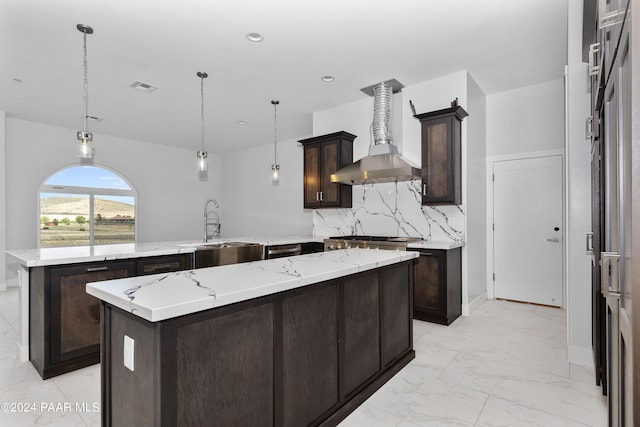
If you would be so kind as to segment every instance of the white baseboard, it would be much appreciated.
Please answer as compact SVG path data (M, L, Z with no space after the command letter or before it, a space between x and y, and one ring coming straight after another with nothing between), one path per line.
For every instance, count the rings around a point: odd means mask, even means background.
M593 367L594 365L592 349L590 348L577 347L573 346L568 346L568 361L573 364L589 367Z
M27 345L21 345L18 341L18 360L21 362L28 362L29 360L29 346Z
M474 299L471 303L462 305L462 315L464 316L468 316L473 312L479 308L487 299L487 293L486 291Z

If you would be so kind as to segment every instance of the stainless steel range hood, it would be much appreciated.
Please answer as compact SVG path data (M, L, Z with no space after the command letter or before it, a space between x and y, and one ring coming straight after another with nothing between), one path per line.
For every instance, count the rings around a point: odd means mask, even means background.
M341 183L353 185L360 185L368 183L377 183L403 181L421 179L421 169L411 162L399 155L396 146L391 144L379 144L371 147L369 151L369 155L342 169L331 175L331 181ZM388 152L380 154L372 154L372 152L381 151L386 149Z
M360 90L374 97L374 118L371 126L374 142L369 149L369 155L342 169L331 175L331 181L351 185L358 185L370 183L394 182L421 179L421 169L412 162L404 158L400 155L396 146L392 143L391 126L391 95L401 90L403 85L395 80L389 80Z

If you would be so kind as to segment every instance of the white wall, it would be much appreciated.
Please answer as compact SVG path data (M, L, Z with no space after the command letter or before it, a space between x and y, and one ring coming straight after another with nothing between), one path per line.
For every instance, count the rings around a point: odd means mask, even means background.
M487 237L486 225L487 219L485 184L486 176L486 151L487 99L484 93L472 77L468 74L468 104L467 111L469 115L465 120L467 124L467 133L466 154L462 156L467 165L462 167L466 174L463 187L466 210L465 214L467 239L466 249L466 272L468 287L468 305L477 299L484 300L487 289L487 257L486 253Z
M5 155L5 113L0 110L0 166L2 166L0 169L0 290L6 289L6 277L5 250L7 249L6 242L6 195L5 197L6 190Z
M563 78L516 89L487 96L487 156L494 156L559 149L564 148L564 83Z
M202 238L204 204L208 197L216 197L221 203L224 216L224 204L221 199L220 156L209 155L209 181L199 181L194 151L94 133L93 144L95 148L94 164L109 167L124 177L138 192L138 238L140 242L179 240L198 240ZM7 117L6 122L6 159L5 163L6 182L6 221L7 245L8 249L35 248L37 244L38 217L37 208L38 188L43 181L58 170L79 163L77 152L76 130Z
M303 210L303 152L296 140L278 142L278 161L281 167L279 185L273 185L271 181L271 167L274 157L274 145L270 144L226 154L222 157L222 176L223 182L222 191L224 202L224 213L222 217L222 236L268 235L283 234L312 234L312 210Z
M590 144L585 138L585 120L589 113L590 98L587 65L582 62L582 1L572 0L569 3L568 41L567 108L566 170L567 186L567 275L568 319L568 354L570 362L586 365L593 365L591 346L591 258L586 254L585 243L585 234L591 230Z

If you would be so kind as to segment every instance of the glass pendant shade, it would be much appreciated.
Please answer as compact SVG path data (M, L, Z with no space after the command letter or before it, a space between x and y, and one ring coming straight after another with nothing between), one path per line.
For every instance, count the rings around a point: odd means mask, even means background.
M280 169L280 165L278 164L273 164L271 168L272 168L272 181L276 182L279 181Z
M197 152L198 164L198 171L201 172L205 172L208 170L207 153L208 152L203 151L199 151Z
M92 138L92 134L88 132L79 131L77 133L77 137L79 144L79 157L83 159L89 159L93 157L93 149L91 145Z

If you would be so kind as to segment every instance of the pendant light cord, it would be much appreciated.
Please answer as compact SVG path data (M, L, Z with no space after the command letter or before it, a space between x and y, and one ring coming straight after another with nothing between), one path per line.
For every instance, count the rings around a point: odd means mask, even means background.
M204 89L203 91L204 76L201 76L201 151L204 152L205 150L205 144L204 139L205 135L204 120Z
M274 165L277 165L277 114L277 106L280 102L276 100L272 100L271 102L274 106Z
M87 130L88 102L88 72L87 49L87 34L88 33L84 32L83 37L84 41L83 46L83 76L84 80L83 91L83 130L86 134Z

